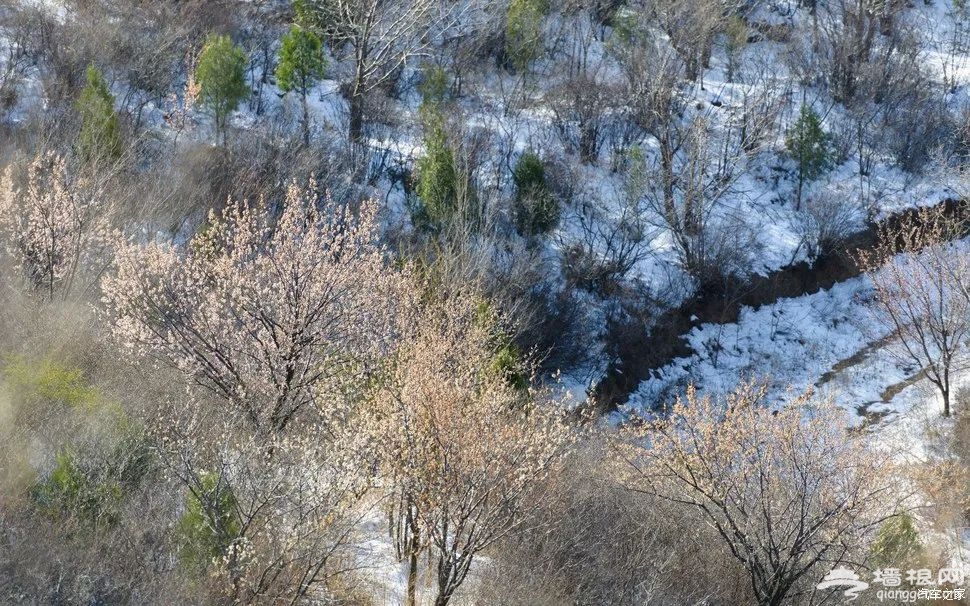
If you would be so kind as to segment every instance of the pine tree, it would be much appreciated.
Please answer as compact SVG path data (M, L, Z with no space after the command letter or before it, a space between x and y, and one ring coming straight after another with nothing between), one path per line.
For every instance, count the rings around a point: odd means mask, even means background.
M320 38L310 31L294 25L289 32L283 36L276 73L277 84L284 93L296 91L300 94L303 112L303 120L302 125L304 142L309 144L309 113L307 101L307 93L324 75L326 63Z
M424 69L421 83L419 84L418 89L422 97L420 111L425 122L441 115L443 109L451 100L451 78L447 70L440 66L431 66Z
M83 162L95 162L101 159L115 159L120 156L122 149L118 118L114 108L114 99L102 74L95 66L91 65L87 69L87 82L77 102L77 107L81 120L81 127L76 146L77 151Z
M544 166L540 157L533 152L526 152L520 158L513 172L513 180L516 187L515 210L515 220L520 233L527 235L535 235L548 232L558 224L560 216L560 209L556 199L549 190L546 181Z
M229 114L237 108L240 101L247 97L250 91L245 79L245 71L247 63L246 55L242 49L234 45L228 36L210 35L200 56L195 76L200 88L200 97L202 104L210 109L215 117L217 131L223 134L225 141L225 127Z
M427 219L435 225L446 223L456 212L457 198L457 176L455 168L454 153L448 141L443 122L439 117L429 119L426 129L425 141L426 155L418 161L418 179L417 192L422 202L422 206Z
M544 0L511 0L508 8L506 32L506 54L509 66L519 73L525 72L531 62L538 58L542 43L542 37L541 27L543 18L548 11L548 3Z
M818 177L829 167L830 159L830 139L828 134L823 130L820 117L809 105L802 104L799 117L790 130L786 143L789 152L796 161L798 172L798 183L796 203L796 210L800 209L804 183Z
M223 557L240 534L239 521L235 514L237 504L231 488L216 474L210 472L201 474L196 492L190 492L187 497L183 515L179 520L176 530L180 546L180 555L183 563L192 574L202 575L213 561Z
M924 560L923 546L912 515L906 511L886 520L880 526L870 549L870 556L873 563L880 567L895 566L916 567Z

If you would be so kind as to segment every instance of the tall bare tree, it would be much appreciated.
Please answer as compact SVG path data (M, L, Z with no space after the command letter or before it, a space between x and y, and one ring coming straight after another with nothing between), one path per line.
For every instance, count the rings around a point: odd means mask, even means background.
M741 138L733 137L732 129L717 130L710 122L715 118L708 112L681 123L672 115L657 126L659 148L647 163L648 178L643 189L643 205L657 228L669 234L683 268L703 286L710 285L743 263L746 243L743 227L724 204L741 173L739 168L746 156Z
M968 367L967 342L970 337L970 253L963 243L954 241L966 234L966 225L962 219L948 215L944 207L924 209L896 225L883 226L876 249L860 254L860 262L867 269L875 290L875 317L884 329L896 337L896 343L888 350L907 363L915 364L940 393L943 403L943 416L949 416L951 411L952 381L956 373Z
M456 20L456 8L435 0L301 0L297 5L297 17L304 25L315 28L331 41L336 51L347 50L352 58L354 72L346 91L350 111L349 136L355 141L361 139L365 112L365 97L375 89L393 83L409 59L424 53L436 35Z
M669 37L670 43L682 58L685 67L687 79L693 81L702 80L703 72L709 64L715 38L727 22L728 16L739 11L744 4L738 0L653 0L644 3L660 27Z

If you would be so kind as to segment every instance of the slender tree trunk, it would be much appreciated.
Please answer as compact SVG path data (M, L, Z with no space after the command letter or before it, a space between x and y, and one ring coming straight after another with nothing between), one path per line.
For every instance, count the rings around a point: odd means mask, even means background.
M420 530L418 527L410 501L407 502L407 519L406 524L408 528L409 537L407 542L408 558L408 568L406 597L405 606L416 606L416 593L418 564L420 541Z
M358 48L357 52L355 74L352 88L348 99L350 116L349 133L350 140L353 142L358 142L362 139L363 129L364 97L366 93L365 86L365 72L368 52L368 48Z
M363 95L354 93L349 100L350 121L349 128L349 136L352 142L357 142L362 139L363 131Z
M951 412L950 407L950 397L951 393L949 377L949 362L947 361L944 366L940 383L940 388L943 400L943 417L950 417Z
M307 99L307 93L305 87L303 88L301 97L302 101L302 108L303 114L302 123L303 139L304 145L309 146L310 140L310 134L309 113Z

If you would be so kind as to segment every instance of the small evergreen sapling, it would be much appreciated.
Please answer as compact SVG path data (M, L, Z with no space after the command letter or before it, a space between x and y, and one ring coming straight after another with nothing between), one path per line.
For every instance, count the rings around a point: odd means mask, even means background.
M433 225L440 226L448 222L456 212L458 179L455 167L454 153L448 141L443 122L438 116L428 120L425 138L426 155L417 162L418 176L417 194L421 200L424 215Z
M236 506L235 495L219 474L207 472L201 475L199 482L187 496L184 513L179 520L177 528L182 563L192 572L201 575L213 560L224 556L240 534L240 524L235 512Z
M807 105L803 104L798 118L790 129L786 143L789 152L796 162L798 173L798 181L796 201L796 210L800 210L804 182L814 180L829 168L831 153L830 137L822 128L821 119L815 111Z
M229 114L237 108L239 103L249 95L250 91L245 79L245 71L247 63L246 55L242 49L234 45L228 36L212 35L208 39L199 58L195 74L200 89L199 93L202 104L213 112L216 124L217 132L222 133L225 141L225 128Z
M543 44L541 27L543 18L549 10L547 0L511 0L508 7L505 37L506 41L505 51L509 67L519 73L526 72L530 64L539 57Z
M116 159L121 155L122 147L118 118L114 106L114 99L102 74L94 65L87 67L86 84L81 93L76 106L82 120L76 148L83 162L96 162L103 159Z
M326 63L320 38L312 32L294 25L289 32L283 36L279 59L275 74L279 88L285 93L295 91L299 93L301 98L303 114L302 128L304 142L308 144L310 132L307 98L308 91L325 75Z
M560 209L556 199L549 190L546 182L544 166L539 156L531 152L526 152L520 158L513 172L513 179L516 187L515 204L515 219L517 227L522 235L536 235L549 232L557 226L560 218Z
M907 512L903 512L888 519L880 525L870 550L871 560L876 567L892 567L915 568L924 561L925 556L922 543L912 515Z
M440 114L442 109L451 99L451 79L446 69L438 65L424 69L422 81L418 88L422 96L421 111L426 121Z

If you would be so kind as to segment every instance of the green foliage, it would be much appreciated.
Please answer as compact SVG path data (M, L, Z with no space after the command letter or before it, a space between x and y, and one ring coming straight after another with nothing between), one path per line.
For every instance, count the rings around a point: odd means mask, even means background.
M215 116L217 129L222 130L230 113L236 109L239 103L249 95L250 91L245 78L247 59L243 50L233 44L229 36L210 35L204 46L197 65L195 76L200 88L199 94L202 104L211 110Z
M217 473L204 473L196 489L188 495L185 505L185 511L178 523L177 531L180 548L180 555L183 565L197 573L203 572L213 560L225 554L234 541L240 536L241 528L236 512L235 498L230 488L223 482Z
M73 441L67 446L57 446L54 464L49 474L33 484L30 493L38 510L58 519L70 519L89 527L101 527L113 525L119 521L122 504L132 488L138 485L149 471L151 463L150 451L141 428L127 421L119 406L106 403L101 393L87 382L81 370L47 358L32 362L19 356L7 359L3 374L13 396L18 399L26 411L35 406L43 418L69 422L69 427L86 429L83 440Z
M296 22L299 26L317 33L326 38L339 43L347 39L349 32L347 26L342 19L337 4L331 0L293 0L292 5Z
M429 66L424 71L422 80L418 88L422 96L422 104L436 107L440 107L450 100L450 95L451 79L446 68L439 66Z
M34 487L33 496L38 508L55 517L65 517L93 527L115 526L120 520L121 509L125 498L139 484L149 471L151 464L150 450L140 429L121 421L100 436L102 443L90 446L83 453L67 447L58 453L51 473Z
M632 146L626 151L625 166L625 177L624 184L628 203L634 203L639 200L649 185L649 172L646 157L641 147L637 146Z
M748 27L744 19L737 15L732 15L728 20L725 30L726 42L726 49L729 54L733 54L742 50L747 43L748 37Z
M318 13L315 9L314 2L306 0L293 0L291 4L295 18L295 22L302 27L315 29L320 25L318 22Z
M6 379L12 388L26 398L39 398L49 402L58 402L73 408L93 408L102 402L101 393L86 382L80 369L67 366L50 359L45 359L35 363L22 358L11 358L4 369Z
M422 96L422 101L421 108L423 113L431 113L439 111L450 99L450 95L451 79L446 69L439 66L430 66L424 70L423 77L418 89Z
M889 566L906 568L918 565L923 558L923 547L913 517L908 513L902 513L885 521L879 528L871 548L871 556L874 567L884 567Z
M487 300L482 299L475 310L475 322L478 326L486 328L494 333L495 349L488 371L502 376L510 386L517 390L524 390L528 388L529 379L525 372L523 359L520 351L506 331L502 327L499 317L493 306Z
M520 190L527 190L546 187L544 166L540 157L536 154L532 152L524 152L520 158L513 171L513 178L516 188Z
M119 519L119 512L124 493L120 482L109 474L105 477L91 469L85 469L73 452L65 450L57 455L55 465L49 477L36 486L34 492L35 499L40 508L54 515L63 515L96 526L114 525Z
M94 65L87 67L86 84L81 93L76 105L81 121L81 127L76 146L77 152L83 161L90 162L102 159L116 159L121 155L122 147L118 117L114 108L114 99L102 74Z
M613 29L613 38L624 46L629 45L635 42L640 34L639 20L636 12L628 7L624 6L617 9L612 16L610 23Z
M522 365L522 357L519 348L510 341L507 341L498 348L492 360L491 366L491 370L503 377L510 386L517 390L525 390L528 386L528 379L523 372Z
M510 0L507 14L506 37L506 46L505 50L509 66L518 72L525 72L531 63L540 56L543 44L541 27L543 18L549 9L547 0Z
M799 117L790 130L786 143L789 152L795 160L798 166L800 180L811 180L817 178L829 167L831 158L830 136L823 130L820 117L809 105L802 105Z
M298 91L302 96L306 95L308 89L315 85L324 75L326 67L326 60L323 53L323 46L319 37L311 31L294 25L288 33L283 36L277 67L275 73L278 85L283 92Z
M417 161L418 181L416 190L422 204L423 215L433 224L440 226L451 220L457 211L457 198L458 180L455 164L454 153L448 141L442 120L434 117L426 127L425 142L426 155Z
M545 233L555 228L559 221L561 210L555 196L550 192L546 181L544 165L538 155L527 151L520 158L513 171L513 180L516 187L515 210L515 219L519 231L525 235L535 235Z

